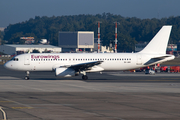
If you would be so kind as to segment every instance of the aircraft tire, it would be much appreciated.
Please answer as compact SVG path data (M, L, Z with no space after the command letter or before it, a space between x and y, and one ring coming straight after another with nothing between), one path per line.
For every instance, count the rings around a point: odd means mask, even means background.
M25 78L25 80L29 80L29 76L25 76L24 80Z
M87 80L88 78L88 76L87 75L83 75L82 78L83 80Z

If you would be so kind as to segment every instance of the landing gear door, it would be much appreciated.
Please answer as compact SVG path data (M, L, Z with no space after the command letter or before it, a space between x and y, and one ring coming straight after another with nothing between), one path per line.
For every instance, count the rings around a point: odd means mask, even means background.
M142 65L142 56L141 55L137 55L137 60L136 65Z
M28 54L24 56L24 65L30 65L30 54L29 56Z

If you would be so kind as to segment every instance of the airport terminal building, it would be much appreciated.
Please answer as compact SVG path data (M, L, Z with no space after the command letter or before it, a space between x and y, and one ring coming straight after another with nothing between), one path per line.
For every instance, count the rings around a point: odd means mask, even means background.
M6 45L1 45L0 48L0 52L2 52L9 55L17 55L19 53L26 53L30 51L31 53L33 50L37 50L41 53L45 52L46 50L46 52L57 53L61 52L61 48L59 47L54 46L50 45L19 45L5 44Z

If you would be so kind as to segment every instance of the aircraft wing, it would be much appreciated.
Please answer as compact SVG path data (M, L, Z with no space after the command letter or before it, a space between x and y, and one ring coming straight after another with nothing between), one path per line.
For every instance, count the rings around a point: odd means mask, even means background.
M79 71L90 70L91 68L92 67L96 65L98 65L102 63L104 61L92 61L94 62L89 62L83 63L72 65L68 65L66 66L67 65L63 66L60 67L65 67L74 69L75 71Z

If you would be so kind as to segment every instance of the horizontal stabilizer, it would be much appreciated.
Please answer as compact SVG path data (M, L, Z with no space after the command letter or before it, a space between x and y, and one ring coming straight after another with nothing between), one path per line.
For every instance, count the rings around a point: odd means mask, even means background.
M157 62L167 58L174 57L173 55L164 55L166 56L161 56L152 58L148 61L145 63L143 64L145 65L149 65Z

